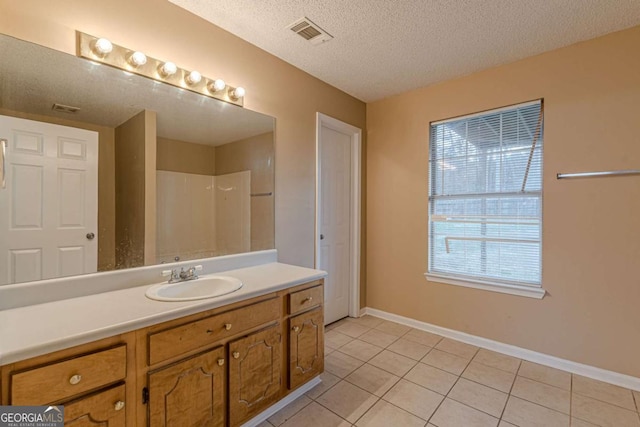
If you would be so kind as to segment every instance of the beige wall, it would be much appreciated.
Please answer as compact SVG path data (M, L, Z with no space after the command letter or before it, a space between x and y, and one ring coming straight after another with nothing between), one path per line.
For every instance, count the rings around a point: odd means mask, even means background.
M367 306L632 376L640 377L640 177L556 180L555 173L639 168L640 164L640 57L640 26L624 31L465 77L369 104L367 110L368 147L367 260ZM428 122L534 99L544 98L545 114L544 145L543 248L543 286L549 294L540 300L427 282L423 276L427 267Z
M158 137L157 142L157 170L159 170L215 176L215 147L206 145L187 142Z
M115 178L114 169L115 165L114 154L114 129L109 127L95 125L72 120L30 113L7 110L0 108L0 114L15 117L55 124L74 127L98 132L99 136L98 169L98 228L97 232L98 240L98 271L107 271L115 268Z
M244 171L251 171L251 193L264 195L251 197L251 251L269 249L274 247L274 211L273 196L264 193L274 193L274 183L273 132L269 132L215 147L216 175L221 175Z
M315 178L315 113L318 111L364 129L366 112L365 104L273 56L164 0L112 0L101 2L81 0L66 0L62 2L52 2L48 0L31 0L23 2L11 0L0 0L0 29L7 34L73 54L75 53L75 30L109 38L115 43L141 50L154 57L170 60L187 69L197 69L206 76L221 78L233 85L241 85L248 90L244 107L276 117L276 244L281 261L306 266L314 266Z

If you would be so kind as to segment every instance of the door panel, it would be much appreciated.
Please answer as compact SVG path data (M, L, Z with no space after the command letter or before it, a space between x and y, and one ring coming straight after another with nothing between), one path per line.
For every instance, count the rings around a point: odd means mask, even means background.
M230 425L235 426L240 424L265 409L280 398L282 389L282 358L282 339L280 323L267 328L230 343L229 348L229 391Z
M340 132L322 125L320 136L320 259L319 268L328 272L328 276L325 280L325 323L331 323L349 315L349 297L351 274L351 264L350 260L351 246L350 214L351 208L351 135Z
M149 374L149 425L154 427L173 426L199 426L216 427L225 425L225 368L224 347L217 348L153 372Z
M293 389L306 382L323 371L324 367L324 329L322 307L317 308L289 319L289 388Z
M126 418L125 397L125 385L121 385L93 395L86 397L74 402L65 404L64 409L65 418L64 425L68 427L124 427Z
M0 190L0 285L93 272L97 271L97 238L87 239L88 232L97 235L97 174L98 136L96 132L0 115L0 138L7 139L6 166L6 187Z

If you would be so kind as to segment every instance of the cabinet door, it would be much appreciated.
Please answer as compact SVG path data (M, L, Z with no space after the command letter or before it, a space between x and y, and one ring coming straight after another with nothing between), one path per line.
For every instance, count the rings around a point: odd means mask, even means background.
M125 385L121 385L64 405L65 420L64 425L71 427L93 427L97 426L106 427L125 427Z
M289 319L289 388L293 389L306 382L323 371L324 365L324 338L323 315L322 306L313 310Z
M282 377L281 372L282 362L282 339L280 323L272 326L230 343L229 348L229 377L230 426L235 426L257 414L280 398L282 387Z
M225 368L224 347L217 348L149 373L149 425L154 427L169 426L207 426L211 427L224 426L225 422Z

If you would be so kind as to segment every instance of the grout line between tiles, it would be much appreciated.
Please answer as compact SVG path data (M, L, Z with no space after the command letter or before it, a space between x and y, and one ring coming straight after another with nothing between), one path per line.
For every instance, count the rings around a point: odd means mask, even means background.
M373 394L350 382L345 380L346 379L342 379L342 380L335 384L332 388L339 384L340 382L345 381L349 384L360 389L373 396L377 399L376 400L367 411L356 420L356 422L352 423L341 416L331 409L322 404L322 403L315 400L313 401L315 402L336 415L348 423L354 425L376 404L381 400L381 398ZM323 395L329 390L328 390L321 394L318 398Z
M304 394L297 398L303 397L303 396L310 400L310 401L297 411L291 415L281 423L277 425L268 420L271 418L281 411L282 411L290 405L292 405L295 401L295 400L290 403L279 411L274 414L270 417L265 420L266 422L275 427L278 427L282 425L290 419L300 412L314 401L314 400Z
M573 391L573 386L571 390L571 395L575 394L584 397L612 406L616 408L632 412L638 412L637 410L635 411L626 407L599 399L582 393ZM632 399L634 399L633 392L631 389L627 389L623 387L620 387L625 390L630 391L632 395ZM572 375L572 385L573 383L573 373ZM604 384L608 384L610 383L606 383Z
M433 417L437 412L442 404L447 398L447 397L455 387L464 372L466 370L473 359L473 356L467 363L467 364L463 370L461 371L460 375L458 375L456 380L447 393L444 398L437 407L427 421L427 425L430 422ZM477 354L477 349L476 352ZM474 356L475 358L475 353Z

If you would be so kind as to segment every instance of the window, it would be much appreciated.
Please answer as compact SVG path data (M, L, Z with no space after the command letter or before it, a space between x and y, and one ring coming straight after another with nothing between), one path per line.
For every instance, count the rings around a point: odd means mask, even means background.
M540 298L545 294L541 287L542 173L543 133L543 106L541 100L453 119L431 123L430 135L429 188L429 254L427 278L436 281L490 289Z

